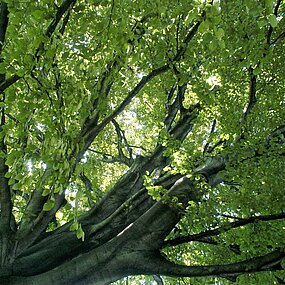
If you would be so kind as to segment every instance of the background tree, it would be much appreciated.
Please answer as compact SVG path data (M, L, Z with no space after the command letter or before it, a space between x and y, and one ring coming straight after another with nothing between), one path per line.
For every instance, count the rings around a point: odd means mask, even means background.
M285 87L284 48L284 21L285 6L281 0L196 1L92 0L36 1L0 0L0 89L1 93L0 168L0 284L47 284L107 284L116 281L120 284L152 284L227 284L235 280L239 284L284 284L284 182ZM146 277L126 277L139 274Z

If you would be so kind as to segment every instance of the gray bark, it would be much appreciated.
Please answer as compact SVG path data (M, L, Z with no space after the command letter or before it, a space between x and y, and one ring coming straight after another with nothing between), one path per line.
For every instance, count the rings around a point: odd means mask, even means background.
M164 147L159 143L150 155L128 160L129 169L97 204L78 219L85 233L85 242L77 239L76 234L69 231L70 222L51 232L46 232L48 225L54 218L56 213L65 203L64 192L55 196L55 207L50 211L43 211L43 206L47 198L42 196L42 189L35 189L31 195L21 221L17 228L12 212L11 190L5 175L8 171L4 158L0 158L0 284L23 285L62 285L66 284L75 285L108 284L129 275L147 274L154 275L187 276L220 276L232 278L244 273L280 269L281 262L285 255L283 251L274 250L262 256L231 264L204 266L183 266L168 261L161 253L166 238L180 220L189 201L199 202L203 194L189 179L180 175L163 175L161 170L169 164L169 159L163 155ZM173 68L169 63L164 63L142 78L108 117L102 117L94 101L92 115L86 119L74 143L77 147L82 142L81 148L68 157L70 161L73 154L75 162L71 166L71 174L85 152L101 131L121 113L131 101L151 80ZM182 142L193 128L193 122L198 116L201 106L197 105L185 109L182 103L186 85L177 87L175 83L169 95L168 105L164 125L171 138ZM205 163L195 170L195 174L204 176L212 187L223 181L219 177L219 172L225 168L226 157L221 155L208 158ZM62 21L61 33L63 33L69 17L69 12L77 0L63 0L61 6L56 8L56 13L44 33L50 39ZM165 200L155 201L150 197L144 186L144 176L146 172L157 173L153 184L162 186L168 191L164 196ZM199 28L200 21L196 21L190 27L176 53L171 60L172 64L178 62L185 54L187 47ZM115 58L109 70L101 74L100 81L102 86L99 91L102 98L106 99L112 86L112 82L105 86L104 81L112 76L113 68L120 69ZM0 52L1 54L8 22L8 12L7 5L1 1L0 12ZM7 88L22 78L16 74L7 79L3 73L0 77L0 92L4 93ZM200 237L199 242L214 236L214 229ZM272 133L272 138L284 132L284 126ZM179 208L168 201L175 197L180 202ZM0 150L6 152L5 139L0 141ZM5 124L5 113L1 109L1 126ZM43 182L52 169L47 169L42 178ZM34 58L39 58L39 48L35 51ZM215 231L215 235L228 228L222 228ZM175 240L173 244L179 244L182 240ZM187 241L194 240L192 235ZM239 226L235 223L232 228Z

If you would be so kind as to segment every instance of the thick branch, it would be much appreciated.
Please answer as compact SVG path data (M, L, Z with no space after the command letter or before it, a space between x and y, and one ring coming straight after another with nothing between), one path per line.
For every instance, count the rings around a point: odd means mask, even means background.
M5 163L6 161L5 157L7 154L7 147L5 143L5 134L3 134L3 127L5 124L5 120L4 107L2 107L0 113L1 111L0 140L0 151L2 155L0 159L0 267L6 264L8 264L8 260L13 247L12 236L13 232L15 229L15 219L12 213L12 206L13 208L11 197L11 190L8 181L9 179L5 177L8 171L8 167Z
M141 198L137 199L136 203L132 203L131 209L129 209L126 203L127 200L141 190L143 186L143 175L147 169L150 173L165 161L163 155L163 147L158 146L155 150L152 156L148 158L138 157L128 171L107 194L107 195L88 212L80 217L79 220L86 232L86 241L92 236L92 247L96 245L98 246L110 239L130 223L131 223L144 214L152 205L145 189ZM39 242L35 247L45 248L43 245L56 238L57 242L61 244L61 253L65 253L64 247L68 239L77 246L74 246L75 253L71 253L69 248L67 249L69 253L68 256L75 254L84 245L80 245L80 242L76 240L75 234L68 233L69 223L49 234L47 238ZM193 112L187 113L181 116L171 133L175 139L179 139L183 140L191 129L193 124L192 121L196 118L198 113L194 107ZM178 178L174 179L172 177L161 182L166 189L170 188ZM49 252L57 249L48 248L48 253L43 253L44 256L55 256ZM42 265L45 267L54 264L54 259L50 258L52 263ZM29 260L29 250L25 250L25 254ZM167 213L163 216L165 220L168 220ZM127 209L127 218L124 210ZM172 223L167 232L168 233L172 226ZM23 261L23 264L30 264L28 263ZM89 225L94 225L90 229ZM86 247L89 243L85 242ZM166 181L170 180L170 184ZM67 257L62 256L63 259Z
M2 0L0 3L0 56L2 53L2 51L5 39L6 32L8 24L8 17L9 11L8 13L7 3L4 3Z
M10 283L4 283L6 284L21 285L25 284L34 285L50 285L51 280L53 285L61 285L74 284L81 285L86 284L107 285L123 276L118 274L117 270L120 265L115 255L116 249L111 241L109 244L92 250L89 249L87 253L81 254L76 258L75 258L66 262L54 269L41 274L28 277L21 277L25 275L21 275L15 276L10 278ZM108 271L112 268L112 274ZM41 263L44 263L42 259ZM109 267L106 267L107 263Z
M0 163L0 267L7 265L9 261L9 257L11 253L13 245L12 236L16 228L16 224L15 219L12 213L12 208L13 206L11 198L11 190L8 181L9 179L5 177L8 171L8 167L6 164L7 147L5 143L5 134L3 128L5 124L5 106L1 106L0 111L1 120L0 127L0 150L1 154ZM3 58L2 53L5 40L8 23L8 16L9 12L8 9L7 4L0 0L0 63L3 63ZM0 74L0 91L5 81L5 74ZM1 103L5 104L5 93L1 97Z
M206 152L210 153L215 148L215 144L213 147L210 147L210 142L209 144L208 140L204 147L203 154L208 153ZM211 127L210 131L208 135L208 137L212 134L213 134L216 128L216 119L214 119L211 123Z
M42 207L46 201L47 198L42 196L43 187L40 187L40 189L36 189L32 194L31 198L26 208L21 224L20 229L18 235L22 237L26 235L31 230L33 231L34 237L26 240L27 246L31 242L37 238L41 231L45 230L48 224L54 217L54 215L58 209L57 207L61 207L64 203L64 195L57 195L56 194L57 198L55 202L57 206L49 213L42 211ZM65 0L62 4L58 9L56 14L53 20L47 29L45 33L46 37L52 37L53 34L57 26L67 10L75 4L76 0ZM11 85L21 78L15 75L5 81L3 90L4 90ZM42 181L44 181L46 176L50 175L50 171L47 169L44 174ZM9 80L12 80L10 85L8 84ZM35 53L35 57L37 55L38 49ZM37 231L34 231L36 227ZM0 91L2 86L1 84Z
M164 119L164 124L167 130L169 130L170 129L175 118L179 110L179 100L178 96L176 96L172 103L170 103L172 99L177 88L176 83L170 90L168 94L168 100L166 106L167 111L168 111L166 116Z
M101 162L108 163L116 163L116 162L124 164L128 166L130 166L129 158L120 156L114 156L110 154L97 151L91 148L87 148L89 149L87 150L100 155L102 156L99 158L96 157L96 161L97 160Z
M171 136L175 139L182 141L183 141L192 129L193 127L193 121L198 117L200 110L201 112L201 107L199 103L197 104L192 106L184 112L181 115L179 119L169 132Z
M59 31L62 35L63 35L68 23L70 16L70 10L69 10L66 15L63 19L63 22L61 27ZM75 1L72 2L74 3L70 6L74 6L75 5Z
M101 221L98 219L93 219L93 222L86 224L86 221L82 221L82 225L85 233L85 241L83 242L77 238L75 232L70 232L68 228L63 231L58 231L51 233L46 233L44 238L40 241L38 241L23 253L15 262L15 274L20 275L31 275L43 273L62 264L68 260L100 246L111 240L115 237L150 207L149 202L151 202L146 191L142 191L134 196L132 199L131 205L126 204L115 213L109 216L105 221ZM45 259L45 262L40 262Z
M120 127L116 120L114 119L113 118L112 122L115 127L118 139L117 150L118 148L118 153L120 160L124 162L126 165L130 166L133 162L132 154L132 150L129 145L124 133L124 132ZM129 156L128 158L124 153L123 149L125 146L128 152Z
M87 284L106 285L125 276L126 273L136 275L140 274L155 275L162 275L178 277L195 277L210 276L232 278L242 274L246 274L254 272L281 269L280 264L285 256L285 252L274 251L265 255L239 262L220 265L198 266L186 266L176 264L167 260L155 251L136 251L125 249L124 255L120 250L120 238L118 237L106 245L90 251L75 258L53 270L39 275L32 276L28 278L14 277L10 278L10 284L17 285L27 284L34 285L38 284L45 285L49 285L51 280L53 280L53 284L57 285L68 284ZM108 271L112 268L112 274Z
M285 32L283 32L277 36L271 43L271 45L273 45L277 43L277 42L285 37Z
M83 183L84 183L86 190L85 192L88 199L88 201L90 208L94 207L96 203L92 200L94 200L94 196L91 194L95 192L96 194L95 198L96 200L96 201L100 199L98 198L102 198L103 194L103 192L99 189L101 188L97 188L96 191L94 191L92 183L88 177L83 172L80 174L80 178Z
M53 232L46 233L42 240L39 240L22 254L16 261L17 275L26 274L38 274L51 269L71 258L73 258L85 251L98 247L111 240L120 233L124 232L128 226L135 222L139 218L155 203L148 195L147 191L143 188L141 179L137 180L137 185L131 182L132 177L128 175L125 180L129 182L129 186L120 183L121 189L115 187L117 195L113 195L112 189L103 200L102 205L98 205L84 217L80 217L79 221L82 225L85 232L85 240L83 243L77 239L75 233L68 230L70 223ZM170 189L178 178L182 177L178 175L174 176L168 175L158 182L166 189ZM111 212L112 207L119 204L118 199L123 198L129 192L134 192L136 193L120 206L113 208L115 212ZM32 273L30 268L32 264L37 264L33 269ZM140 186L140 190L133 191ZM45 263L41 263L40 260L45 260ZM164 216L169 222L169 217ZM163 226L163 221L160 226Z
M76 0L65 0L62 4L58 9L56 14L53 20L47 29L45 33L45 34L47 37L51 37L55 30L58 24L62 18L63 16L69 8L73 6L76 2Z
M267 32L267 38L266 36L267 42L267 44L269 45L273 44L271 42L271 37L273 32L273 28L274 27L270 26ZM278 0L274 8L273 14L277 17L278 13L278 10L282 1L283 0Z
M35 217L27 224L27 228L22 227L17 233L17 237L19 241L17 249L17 254L19 255L20 254L26 249L34 243L39 237L47 228L48 224L54 219L56 212L66 203L64 194L58 194L56 195L55 196L55 204L52 210L48 211L41 210L39 214Z
M156 274L179 277L186 277L219 276L227 278L236 277L241 274L247 274L253 272L257 272L261 271L281 269L281 263L284 257L285 257L285 253L277 250L272 252L265 255L256 257L243 261L234 263L219 265L197 266L189 266L179 265L169 261L162 257L153 256L151 261L147 263L142 264L142 268L143 266L146 274Z
M10 231L10 223L12 208L10 189L10 187L8 184L8 178L5 177L5 175L8 171L8 167L5 164L5 158L2 156L7 154L7 148L4 141L5 133L4 135L3 127L5 124L5 113L3 105L0 109L1 122L0 131L0 150L2 154L0 161L0 219L1 217L0 224L0 232L4 234L5 231ZM1 0L0 5L0 63L3 61L2 56L2 51L8 24L8 17L9 11L8 13L7 3L3 3ZM5 74L0 74L0 85L5 81ZM5 103L4 101L5 97L3 96L1 103Z
M197 234L188 235L188 236L179 237L169 240L168 240L163 243L163 247L170 246L174 246L185 243L195 241L203 241L203 239L210 237L217 236L222 233L224 233L231 230L232 229L241 227L250 224L260 221L272 221L276 220L285 219L285 213L280 213L282 214L277 214L260 216L256 216L245 219L239 219L238 221L232 222L228 224L223 225L217 228L212 230L208 230Z
M187 46L192 39L195 35L196 34L201 23L200 21L194 25L186 36L184 40L183 41L183 45L179 48L177 53L175 57L173 58L173 62L176 62L180 60L185 53L187 49Z
M128 95L121 103L113 112L112 114L108 116L100 123L94 127L90 126L88 131L84 131L86 133L84 137L85 145L83 151L78 155L81 156L87 150L95 138L105 127L108 124L118 115L119 115L132 100L141 90L145 85L158 75L163 73L170 69L168 67L170 66L166 65L162 67L154 70L148 74L149 75L143 77L140 81Z
M171 69L169 64L165 64L165 65L153 70L147 75L142 77L139 83L131 90L127 96L115 110L100 123L94 127L88 130L84 136L85 145L83 151L78 155L81 156L86 151L91 144L95 138L102 130L108 124L121 113L132 100L144 87L146 85L153 79L159 75L164 73ZM185 44L178 51L176 55L172 60L172 62L178 62L185 53L187 49L189 43L197 32L200 22L197 22L192 28L186 36L183 42Z
M242 122L245 122L247 118L247 117L251 112L256 103L257 99L256 98L256 90L257 76L253 74L254 69L250 67L249 70L250 81L249 88L249 96L246 108L245 108L242 119Z
M70 7L75 4L76 0L65 0L62 4L58 9L56 14L53 20L46 30L45 35L50 38L53 34L58 24L62 18L63 16ZM2 93L9 87L15 83L20 79L23 77L16 75L18 74L15 74L8 78L4 81L0 83L0 94ZM35 53L35 57L36 57L39 50L37 49Z
M161 201L157 202L144 214L138 219L128 231L125 236L128 240L128 245L136 248L139 250L158 250L162 245L165 238L177 223L181 217L181 215L188 204L188 201L198 201L201 197L201 192L195 188L192 182L187 177L182 177L176 181L167 193L163 196ZM179 206L177 206L177 200L174 204L171 199L178 199ZM139 236L142 238L137 238Z
M2 93L9 87L19 80L21 77L16 74L6 79L5 81L1 82L0 87L0 94Z
M153 279L156 281L157 285L164 285L163 278L162 280L161 276L155 275L154 274Z
M5 164L5 159L1 158L0 159L0 211L1 209L0 216L0 232L4 233L6 231L10 232L10 224L12 213L12 207L11 196L10 187L8 184L8 178L5 177L5 175L8 171L8 167ZM1 151L3 152L2 148Z
M227 160L226 156L218 155L217 156L207 157L205 159L205 163L196 168L193 173L197 173L201 174L206 177L205 178L209 180L211 176L218 174L220 171L225 169L226 160Z
M22 238L24 234L28 232L31 229L32 225L32 221L36 219L36 218L40 213L42 209L43 204L47 201L47 197L42 196L42 192L43 192L42 186L40 186L40 189L34 190L28 203L27 204L23 217L22 217L18 232L17 234ZM41 179L42 183L44 183L46 179L50 174L50 170L46 169Z

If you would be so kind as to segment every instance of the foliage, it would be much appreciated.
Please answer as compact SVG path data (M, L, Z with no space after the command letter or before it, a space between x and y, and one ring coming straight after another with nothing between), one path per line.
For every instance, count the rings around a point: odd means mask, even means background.
M121 284L229 284L234 281L238 284L284 284L284 274L284 207L284 163L285 109L284 52L285 4L278 0L199 1L93 0L35 1L1 0L0 5L0 104L1 112L0 147L0 250L2 258L0 265L0 277L27 278L34 275L46 278L52 269L66 264L72 268L72 262L116 240L126 236L126 240L115 246L134 253L141 233L146 252L158 252L169 262L160 268L125 267L125 272L101 282ZM46 246L58 236L62 247L74 246L74 252L64 253L50 264L30 272L23 264L26 260L37 263L33 255L42 245ZM81 275L68 283L84 279L85 284L96 284L90 272ZM206 266L199 275L192 267L213 265L213 274L207 273ZM140 234L135 234L136 224L152 212L157 213L139 226ZM222 269L230 264L241 265L242 261L247 262L242 269ZM254 258L269 257L273 254L277 258L262 264ZM182 190L183 178L187 179L188 187ZM150 242L148 229L154 234Z

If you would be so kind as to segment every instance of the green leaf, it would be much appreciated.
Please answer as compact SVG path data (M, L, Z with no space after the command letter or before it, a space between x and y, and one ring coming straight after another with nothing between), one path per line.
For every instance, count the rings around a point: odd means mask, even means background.
M0 74L4 74L6 71L6 65L4 63L0 63Z
M272 13L273 5L273 0L265 0L265 8L266 14L268 14Z
M8 182L8 185L13 185L15 183L15 179L11 178L10 178Z
M16 73L19 77L23 77L25 73L25 70L23 69L19 69Z
M69 230L72 231L77 231L79 227L79 226L78 222L74 222L70 227Z
M204 21L200 24L199 28L199 32L203 34L204 33L208 31L209 29L209 21L207 20L205 21Z
M274 28L278 25L278 22L275 15L274 14L270 14L272 15L269 15L269 19L268 17L270 25Z
M81 225L80 224L77 230L76 235L78 239L82 239L82 241L84 241L85 235L84 231L83 230Z
M54 201L53 200L49 200L44 204L43 209L45 211L50 211L54 206Z
M44 189L44 190L42 194L42 196L48 196L50 194L50 190L51 189L48 188Z
M257 75L261 72L261 68L259 67L255 69L254 68L253 73L255 75Z
M178 84L179 86L183 86L188 80L189 79L189 75L185 74L180 74L178 77Z
M224 38L225 33L223 29L222 28L218 28L215 32L216 35L218 39L222 39L223 36Z
M267 25L268 23L269 22L265 19L261 19L257 21L258 27L261 28Z
M5 174L5 178L10 178L12 174L11 172L6 172Z
M32 13L32 14L36 20L41 20L45 14L45 12L41 10L34 10Z
M21 189L21 184L20 183L16 183L11 187L15 190L17 190Z

